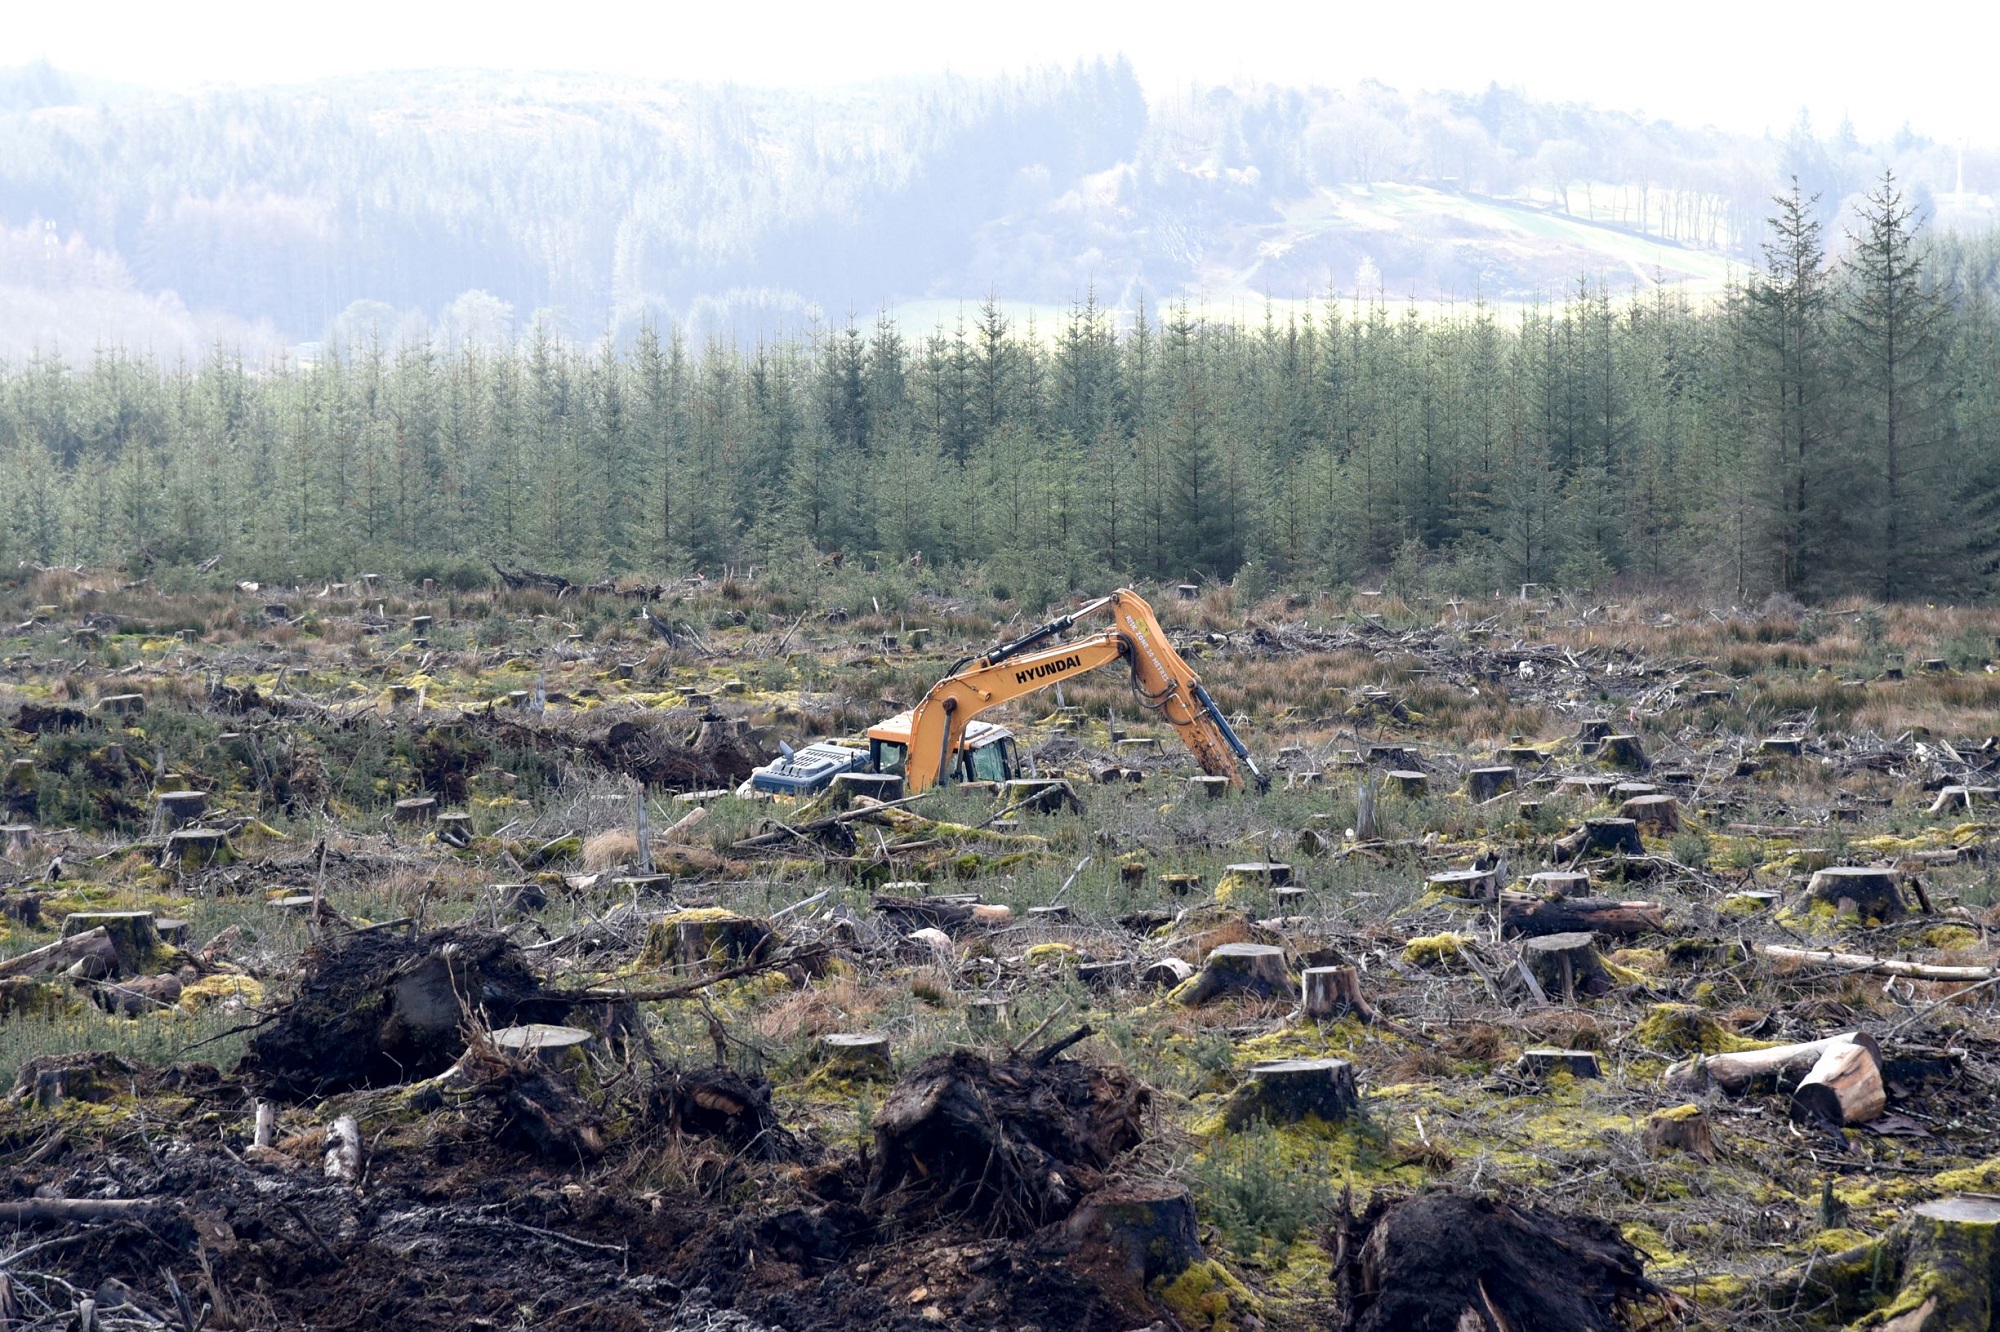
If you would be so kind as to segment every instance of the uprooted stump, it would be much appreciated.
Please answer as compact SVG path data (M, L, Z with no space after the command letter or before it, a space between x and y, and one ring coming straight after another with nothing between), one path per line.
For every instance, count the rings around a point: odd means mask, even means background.
M873 1119L875 1159L862 1206L915 1219L961 1218L1021 1234L1067 1216L1115 1158L1140 1142L1143 1113L1151 1091L1118 1068L1017 1057L994 1063L966 1050L929 1058L897 1083Z
M739 1155L756 1160L773 1162L798 1160L803 1155L799 1140L781 1125L773 1106L771 1084L761 1076L745 1076L724 1067L672 1070L653 1086L648 1098L648 1117L684 1134L721 1140Z
M485 1115L487 1134L501 1144L525 1148L551 1161L582 1162L596 1159L604 1151L603 1122L595 1109L581 1097L569 1077L538 1058L517 1058L485 1040L475 1040L456 1064L456 1071Z
M1334 1276L1343 1294L1343 1332L1459 1332L1460 1328L1531 1328L1538 1332L1614 1332L1627 1326L1626 1311L1663 1293L1644 1276L1643 1260L1610 1220L1512 1206L1504 1201L1439 1192L1399 1201L1379 1194L1359 1219L1347 1215L1338 1226Z
M546 990L519 950L504 935L453 927L410 939L395 933L372 931L335 938L308 951L296 996L253 1039L240 1068L261 1095L278 1100L299 1100L343 1090L399 1085L444 1071L465 1051L471 1013L496 1026L539 1022L560 1023L570 1014L570 1002Z

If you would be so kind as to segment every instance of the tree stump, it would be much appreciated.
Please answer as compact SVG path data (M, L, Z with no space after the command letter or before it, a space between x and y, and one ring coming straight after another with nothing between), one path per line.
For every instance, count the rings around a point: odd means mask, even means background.
M1594 802L1601 799L1613 784L1611 780L1601 776L1574 775L1561 778L1557 784L1557 793L1575 796Z
M1961 1329L1988 1329L2000 1322L2000 1199L1977 1195L1959 1195L1915 1206L1906 1222L1906 1245L1898 1306L1915 1306L1882 1326L1884 1332L1957 1332Z
M1289 885L1292 880L1292 868L1288 863L1270 862L1246 862L1225 866L1224 882L1233 877L1246 881L1258 882L1270 887Z
M1251 943L1226 943L1212 950L1182 1001L1191 1006L1203 1004L1226 995L1248 995L1261 998L1290 997L1294 992L1283 949L1276 946Z
M1597 997L1609 992L1615 985L1596 949L1594 935L1586 932L1567 932L1531 938L1521 948L1520 961L1549 999L1572 1002L1581 997Z
M1491 870L1466 869L1440 872L1427 877L1427 890L1444 896L1474 901L1491 900L1498 892L1498 876Z
M1224 1123L1232 1129L1260 1120L1277 1124L1293 1124L1313 1117L1330 1124L1352 1119L1358 1108L1358 1093L1351 1064L1343 1060L1328 1058L1305 1058L1264 1061L1251 1065L1245 1082L1234 1092L1222 1111Z
M160 809L165 830L171 831L197 823L206 811L207 793L193 790L161 791L155 797L156 806Z
M1597 756L1600 763L1620 770L1644 772L1650 768L1650 761L1644 752L1640 739L1636 734L1607 734L1602 738Z
M1628 818L1592 818L1554 843L1554 859L1559 863L1569 863L1588 855L1610 855L1641 856L1645 853L1636 822Z
M1509 767L1487 767L1471 769L1466 773L1465 790L1468 797L1476 803L1492 799L1514 788L1516 776L1515 768Z
M409 622L409 629L414 638L428 638L434 627L434 617L428 614L412 615Z
M1873 1121L1885 1112L1887 1101L1878 1048L1872 1041L1865 1045L1857 1041L1834 1044L1826 1049L1790 1097L1790 1117L1795 1123L1816 1124L1835 1128Z
M1759 746L1759 752L1768 755L1784 757L1801 757L1804 751L1804 740L1799 736L1771 736L1762 740Z
M488 1037L496 1048L515 1058L531 1059L553 1068L573 1068L583 1063L594 1039L592 1033L582 1028L548 1023L533 1023L496 1029Z
M108 716L127 717L144 714L146 702L144 694L134 693L108 695L100 699L99 704L100 710Z
M1005 1028L1008 1024L1009 1001L1005 996L970 999L964 1005L964 1016L968 1030L974 1033L988 1033Z
M32 821L38 813L38 798L36 768L33 760L22 758L10 762L0 783L0 811L11 817Z
M72 939L102 927L116 951L119 972L129 976L141 975L163 954L164 946L155 926L155 913L148 911L71 912L64 918L60 934L62 939Z
M0 856L11 862L19 863L32 848L34 839L34 827L27 824L8 824L0 827Z
M1007 803L1027 812L1046 814L1070 813L1081 814L1084 809L1081 800L1067 781L1059 778L1026 778L1009 780L1003 784L1003 795Z
M849 772L835 776L829 788L831 808L838 810L849 808L856 797L864 796L880 802L887 802L900 798L903 793L903 780L901 775Z
M1540 897L1583 897L1588 895L1590 880L1587 872L1573 871L1545 871L1530 875L1526 881L1530 891Z
M434 797L423 796L400 799L394 803L392 817L396 823L407 826L421 825L431 821L437 810L437 802Z
M1200 1245L1195 1211L1188 1191L1167 1182L1137 1181L1110 1186L1083 1197L1064 1224L1066 1233L1087 1253L1094 1249L1107 1253L1122 1271L1127 1281L1141 1292L1153 1282L1170 1280L1206 1256Z
M184 828L171 833L167 839L161 858L161 868L191 873L208 867L233 863L236 855L225 834L219 830L203 828Z
M709 908L672 912L653 921L639 959L641 966L695 968L710 964L730 965L753 961L766 955L776 944L776 935L762 922L724 910Z
M1642 1145L1654 1156L1676 1151L1687 1153L1706 1163L1714 1162L1715 1154L1709 1120L1699 1105L1688 1104L1655 1112L1647 1117L1642 1130Z
M1663 794L1645 794L1626 799L1620 807L1620 815L1657 834L1678 831L1682 825L1679 806L1674 796Z
M1902 918L1907 913L1898 889L1897 875L1894 870L1848 866L1821 869L1814 873L1808 885L1808 898L1833 906L1840 914L1857 916L1860 920L1884 923Z
M1597 1052L1543 1047L1524 1050L1520 1060L1520 1067L1523 1073L1539 1081L1545 1081L1557 1074L1565 1074L1578 1079L1597 1079L1601 1077L1601 1066Z
M1185 897L1202 886L1203 875L1190 873L1163 873L1158 876L1158 881L1161 887L1176 897Z
M1351 1013L1366 1019L1373 1019L1375 1011L1362 992L1358 969L1351 965L1308 967L1302 974L1303 1008L1306 1017L1314 1019L1334 1019Z
M837 1033L820 1037L820 1053L827 1069L836 1076L853 1081L884 1079L892 1077L893 1071L888 1038L880 1035Z
M1145 863L1125 862L1119 865L1120 884L1127 892L1136 892L1144 886L1150 868Z
M1408 798L1420 798L1428 795L1428 776L1422 772L1407 770L1394 770L1386 773L1386 778L1400 794Z
M469 846L473 839L472 815L466 812L450 812L436 815L436 835L441 842L462 849Z
M1601 745L1602 741L1614 731L1614 724L1611 720L1603 718L1590 718L1579 723L1576 737L1580 743L1595 746Z
M1220 799L1228 794L1230 785L1228 777L1203 775L1188 779L1192 791L1197 794L1204 795L1209 799Z

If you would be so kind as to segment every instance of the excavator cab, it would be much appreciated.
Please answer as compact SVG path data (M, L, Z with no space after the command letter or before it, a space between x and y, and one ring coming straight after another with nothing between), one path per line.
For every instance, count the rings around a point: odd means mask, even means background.
M1005 727L975 720L967 724L959 749L948 767L951 780L1004 782L1021 775L1016 739ZM902 776L908 764L911 712L896 715L869 730L870 771L882 774Z

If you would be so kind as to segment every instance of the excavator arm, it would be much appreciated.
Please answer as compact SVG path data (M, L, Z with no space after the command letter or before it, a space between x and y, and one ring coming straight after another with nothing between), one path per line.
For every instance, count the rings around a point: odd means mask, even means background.
M969 722L988 709L1123 659L1143 704L1171 725L1206 773L1241 784L1245 768L1260 791L1269 783L1186 661L1173 649L1149 604L1129 589L1121 589L968 662L961 662L928 692L911 714L909 751L904 771L905 789L912 794L931 788L949 769ZM1109 629L1066 643L1057 641L1082 618L1105 611L1113 621Z

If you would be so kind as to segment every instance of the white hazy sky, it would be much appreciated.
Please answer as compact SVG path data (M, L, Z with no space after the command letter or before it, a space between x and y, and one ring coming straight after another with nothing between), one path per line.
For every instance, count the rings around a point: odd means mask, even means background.
M2000 143L2000 104L1991 93L2000 5L1957 0L1905 5L1698 0L1506 0L1360 4L1295 0L1114 0L1016 0L1003 4L906 0L569 1L307 0L0 0L0 66L43 56L61 68L168 89L297 82L331 75L426 67L574 70L759 84L824 85L941 69L976 75L1101 54L1128 54L1149 88L1241 79L1343 86L1368 77L1405 89L1519 86L1530 94L1753 132L1785 129L1804 106L1823 130L1850 114L1865 136L1890 133L1906 122L1936 138Z

